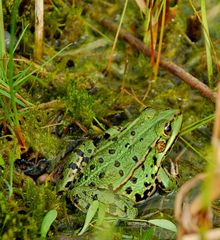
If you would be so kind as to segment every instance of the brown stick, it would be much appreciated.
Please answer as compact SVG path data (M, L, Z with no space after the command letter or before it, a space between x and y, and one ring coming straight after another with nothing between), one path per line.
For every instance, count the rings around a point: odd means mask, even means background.
M42 0L35 0L35 41L34 56L35 60L39 60L38 61L42 60L43 50L44 25L44 1Z
M215 91L214 93L208 86L203 83L179 66L165 58L161 57L160 60L160 66L174 75L178 77L189 85L193 88L198 90L203 96L208 98L209 99L214 102L217 95ZM121 29L120 32L119 37L125 40L126 41L132 46L136 48L141 52L147 57L151 57L151 53L150 49L148 49L142 41L132 35L131 33L127 32L123 29ZM110 20L106 19L100 20L97 19L101 25L102 25L107 28L111 31L117 31L118 26ZM155 55L157 54L155 51Z

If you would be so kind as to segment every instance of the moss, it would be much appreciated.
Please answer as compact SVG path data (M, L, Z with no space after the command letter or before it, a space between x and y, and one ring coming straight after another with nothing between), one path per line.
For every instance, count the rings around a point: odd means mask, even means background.
M92 96L88 94L87 90L82 90L78 89L76 82L72 79L69 83L67 90L67 94L66 103L68 109L76 120L82 121L85 125L90 125L92 121L95 116L94 107L94 101Z
M81 37L85 30L84 23L83 19L80 17L82 10L81 10L77 8L72 8L72 9L69 13L65 23L65 27L63 33L63 37L67 42L71 42L76 44L77 40L78 42L80 37Z
M37 152L41 154L49 160L54 159L57 155L62 149L64 145L65 141L61 139L60 139L55 135L51 133L53 128L49 126L52 122L49 122L50 117L52 118L55 113L44 110L32 110L24 114L25 119L26 120L22 122L22 126L28 146L32 148L35 152ZM53 121L52 124L53 126Z
M0 225L1 239L5 240L8 239L39 239L40 227L44 216L50 209L59 209L59 199L56 195L54 191L44 186L37 186L31 178L27 177L23 177L24 181L22 185L22 191L20 186L14 186L14 193L13 197L9 198L7 192L1 186L0 197ZM20 180L22 179L20 175Z

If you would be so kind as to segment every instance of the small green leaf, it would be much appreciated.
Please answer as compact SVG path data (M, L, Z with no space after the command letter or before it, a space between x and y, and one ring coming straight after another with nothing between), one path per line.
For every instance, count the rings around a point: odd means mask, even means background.
M81 231L80 231L78 235L82 235L87 229L92 220L97 212L97 211L99 207L99 201L95 200L96 201L93 201L89 208L87 213L86 216L85 222L83 227Z
M3 159L1 153L0 156L0 166L4 168L5 167L5 163Z
M55 219L56 219L57 215L57 211L54 209L51 210L45 215L41 225L40 234L41 234L41 238L46 238L47 232L49 231L50 227Z
M169 230L173 232L177 232L177 230L176 225L172 222L166 219L151 219L153 220L149 220L148 222L155 225L156 226Z

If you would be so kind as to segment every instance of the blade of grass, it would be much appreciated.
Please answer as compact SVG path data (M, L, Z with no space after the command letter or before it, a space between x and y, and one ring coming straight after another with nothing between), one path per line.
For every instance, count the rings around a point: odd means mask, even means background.
M0 84L4 85L3 86L8 88L8 86L7 82L1 79L0 80ZM1 86L0 85L0 87L1 87Z
M212 87L213 83L213 69L212 58L211 53L213 52L215 60L217 66L218 74L220 71L218 65L217 57L216 52L212 43L210 39L209 31L208 26L207 16L206 11L206 2L205 0L201 0L201 11L202 15L200 18L200 15L196 9L192 0L189 0L191 6L196 15L202 24L203 28L203 33L205 41L206 54L207 62L207 68L208 74L209 86Z
M213 85L213 69L212 58L211 49L210 38L208 24L206 10L206 2L205 0L201 0L201 12L203 27L203 31L205 42L206 54L207 62L208 78L209 82L209 86L212 87Z
M10 158L9 175L10 173L9 180L9 187L8 185L9 189L9 197L11 197L13 193L13 176L14 164L15 156L16 146L14 146L11 153Z
M207 123L213 120L214 120L215 116L215 114L210 114L210 115L187 126L182 129L180 135L178 136L182 136L194 130Z
M198 157L199 155L202 159L206 160L206 159L202 153L201 153L195 148L186 140L182 137L178 137L186 144L186 146L190 148L197 154L198 154Z
M14 1L12 16L11 27L11 31L10 36L11 34L10 45L9 54L8 71L9 79L8 83L10 91L10 96L11 104L13 111L13 121L16 127L17 126L19 125L17 112L17 108L15 98L15 92L13 86L14 67L14 59L13 61L14 55L14 47L15 35L16 21L17 13L19 5L19 1L17 0Z
M10 99L11 99L11 96L8 92L1 89L0 90L0 94ZM25 104L21 101L19 99L15 98L15 102L24 107L25 107Z
M155 78L157 78L158 71L159 67L160 58L161 56L162 44L164 32L165 22L166 6L166 1L162 1L161 4L161 8L163 8L159 11L162 11L162 18L160 32L159 43L158 47L158 51L156 63L155 73L153 74L155 74ZM158 17L159 19L159 16Z
M4 60L3 60L6 54L5 43L5 37L4 28L3 15L2 4L2 0L0 0L0 55L2 66L4 65Z
M113 54L115 50L119 35L121 27L125 14L127 8L128 0L126 0L124 4L123 12L122 13L118 27L115 37L111 51L107 67L106 66L106 71L109 72L112 62Z
M15 51L18 47L21 41L21 40L23 37L29 25L27 25L23 30L17 42L16 43L16 44L13 50L13 55Z
M45 66L49 63L62 52L68 48L68 47L72 45L72 44L73 43L69 44L59 51L53 56L49 59L46 61L36 69L31 72L25 76L20 78L19 76L17 80L16 78L16 81L15 81L13 86L15 87L20 84L21 84L21 86L28 81L28 78L32 75L36 73Z

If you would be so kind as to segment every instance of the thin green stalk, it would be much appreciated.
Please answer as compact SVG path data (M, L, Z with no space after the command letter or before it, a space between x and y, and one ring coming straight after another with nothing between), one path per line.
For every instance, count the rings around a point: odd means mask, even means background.
M116 34L112 48L111 53L109 59L109 61L107 67L107 72L110 68L112 63L113 52L114 53L116 47L116 43L117 43L121 27L125 14L127 8L128 0L126 0L124 4L123 12L122 13L118 28Z
M179 135L180 136L182 136L188 133L193 131L194 130L199 128L199 127L212 121L215 119L215 114L210 114L210 115L191 124L181 129L181 131Z
M9 172L10 170L9 175L10 173L9 180L9 197L11 197L13 193L13 178L14 164L15 156L16 146L14 146L10 156L10 167Z
M162 10L161 8L162 14L162 18L160 32L159 42L158 47L158 51L156 63L155 76L156 79L157 77L159 67L160 57L161 57L162 45L163 38L165 25L165 21L166 7L166 1L162 1L161 4Z
M2 1L0 0L0 82L5 82L6 80L7 62L6 48L5 41L4 21L3 14L2 5Z
M206 160L206 159L203 155L202 153L201 153L195 148L186 140L181 136L179 137L186 145L186 146L193 150L193 152L194 152L203 159Z
M8 70L9 78L8 84L9 86L11 99L11 103L13 111L13 119L15 126L18 126L19 124L18 119L17 108L15 98L16 100L15 93L16 93L13 86L14 68L14 59L13 61L14 53L14 46L15 38L16 20L19 3L19 1L17 0L15 0L14 3L12 17L11 26L11 30L10 35L11 33L9 56Z
M0 0L0 59L3 61L0 61L2 64L6 53L5 45L5 41L4 26L3 15L2 4L2 0ZM2 66L4 65L3 63Z
M209 86L212 87L213 85L213 80L212 82L213 76L213 67L212 60L211 49L210 38L208 26L206 10L206 2L205 0L201 0L201 9L202 19L203 27L203 31L205 42L206 54L207 62L208 78L209 82Z
M22 77L19 77L17 76L13 86L16 87L19 85L21 86L22 85L27 81L28 81L28 78L32 76L32 75L36 73L42 68L52 61L55 57L59 56L59 54L65 50L70 46L73 45L71 44L73 43L69 44L62 49L53 56L46 61L42 64L36 69L29 73L25 74L21 73L22 75ZM31 67L32 66L29 66L29 70ZM25 69L24 71L26 71Z
M120 31L121 27L125 14L127 8L128 0L126 0L124 6L123 10L119 24L116 34L113 45L112 50L111 56L112 56L116 46L117 40L118 42L118 38Z

